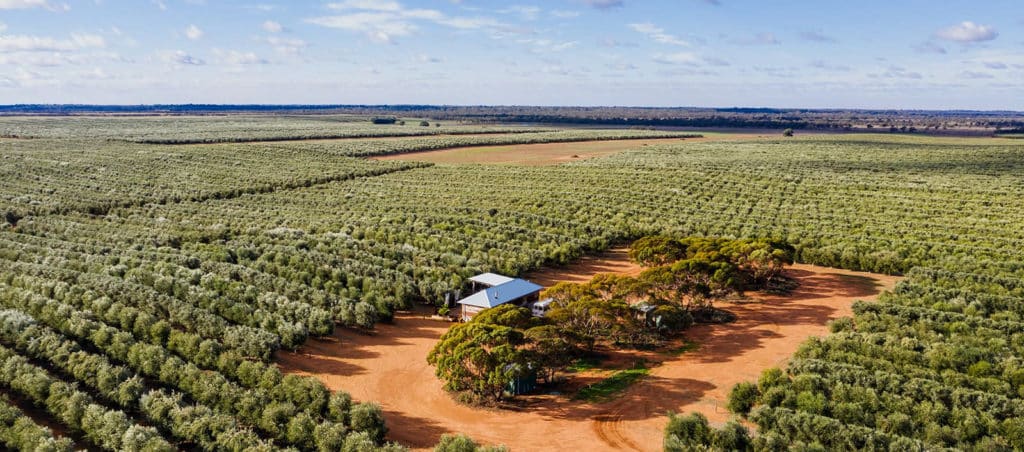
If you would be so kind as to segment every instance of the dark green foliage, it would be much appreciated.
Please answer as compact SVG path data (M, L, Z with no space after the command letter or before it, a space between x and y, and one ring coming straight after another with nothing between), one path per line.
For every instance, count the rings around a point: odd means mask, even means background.
M434 449L435 452L508 452L507 448L503 446L480 446L468 436L460 434L456 435L444 434Z
M381 407L377 404L372 402L357 403L350 409L350 426L354 431L366 434L369 439L378 444L382 443L387 432L385 421Z
M493 400L501 399L508 384L512 379L523 376L529 367L530 354L526 347L524 332L512 327L486 322L492 319L506 322L529 318L529 310L507 304L489 310L467 323L455 325L444 334L428 355L428 362L436 366L436 375L445 382L445 388L452 392L468 391Z
M119 450L130 444L146 444L152 451L169 451L175 449L153 428L140 426L132 421L124 412L108 409L96 403L90 396L71 385L55 378L45 370L33 365L7 348L0 346L0 387L13 391L41 406L45 407L49 414L71 428L83 432L83 436L93 444L105 450Z
M0 443L12 450L43 451L65 451L69 452L73 450L73 445L71 441L65 438L56 438L48 428L39 425L29 418L19 409L10 403L6 396L0 396Z
M671 412L669 415L669 422L665 429L664 448L667 452L685 451L692 450L697 446L710 444L712 439L712 431L705 416L699 413L692 413L685 415L677 415Z
M742 382L735 385L730 392L727 407L731 412L745 416L757 401L759 395L758 386L752 383L746 382Z
M746 427L734 421L728 421L722 428L713 430L711 444L719 450L726 451L746 451L753 450L753 444L749 432Z
M445 434L441 436L439 443L434 448L434 452L477 452L479 446L469 437L461 434L456 435Z
M327 417L332 421L348 425L350 422L350 410L352 406L352 398L346 391L338 391L331 394L328 403Z

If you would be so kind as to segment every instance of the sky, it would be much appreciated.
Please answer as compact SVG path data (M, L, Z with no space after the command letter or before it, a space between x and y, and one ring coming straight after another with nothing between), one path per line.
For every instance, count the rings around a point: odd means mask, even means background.
M298 1L253 0L0 0L0 104L27 103L131 104L176 103L291 104L398 104L751 107L1024 110L1024 0L889 0L885 1L759 0L559 0L508 2L477 0L350 0Z

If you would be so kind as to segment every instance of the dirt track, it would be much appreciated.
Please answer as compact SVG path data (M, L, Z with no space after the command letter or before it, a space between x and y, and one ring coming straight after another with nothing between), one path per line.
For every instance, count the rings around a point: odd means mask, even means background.
M479 409L460 405L448 397L424 357L450 324L414 314L400 314L393 325L380 325L374 334L366 335L342 328L328 340L312 340L297 353L279 353L279 363L286 372L317 375L332 389L344 389L360 400L375 400L383 405L391 432L388 438L418 449L430 449L444 432L463 432L484 443L509 445L513 451L560 450L660 450L666 411L700 411L716 424L730 418L724 403L729 390L736 382L754 380L764 368L782 365L808 336L827 334L827 321L850 314L850 304L857 299L872 299L883 289L892 287L898 278L802 265L796 265L789 273L801 282L801 287L787 297L765 296L760 303L729 304L721 306L737 314L739 320L729 325L699 326L686 331L687 338L701 345L699 349L679 356L662 356L663 364L652 369L650 376L625 391L619 398L605 404L588 404L552 394L527 397L525 405L516 411ZM562 271L532 275L535 280L588 278L587 272L575 267ZM591 259L592 269L623 265L617 258L607 257Z

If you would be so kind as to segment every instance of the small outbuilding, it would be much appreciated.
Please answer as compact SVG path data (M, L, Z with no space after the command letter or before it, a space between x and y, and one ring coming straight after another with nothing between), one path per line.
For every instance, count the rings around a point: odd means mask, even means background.
M493 273L483 273L467 279L472 283L472 291L476 292L485 288L494 287L514 280L515 278L505 276Z

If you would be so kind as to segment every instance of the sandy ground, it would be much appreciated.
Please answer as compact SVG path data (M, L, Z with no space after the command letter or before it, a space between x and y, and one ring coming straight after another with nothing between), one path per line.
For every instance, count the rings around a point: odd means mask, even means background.
M851 314L850 305L856 299L869 300L894 285L898 278L797 264L788 273L802 284L791 295L757 297L761 302L720 305L739 316L736 322L725 325L702 325L686 331L686 338L699 344L699 349L677 356L663 355L662 365L652 368L650 376L623 392L617 399L601 404L585 403L557 395L524 396L522 406L514 410L481 409L460 405L445 392L424 357L450 324L415 314L400 314L392 325L380 325L372 335L341 328L332 338L310 341L296 353L278 353L279 362L284 371L317 376L333 390L345 389L357 399L378 401L384 408L390 431L388 438L417 449L430 449L443 433L460 432L486 444L504 444L516 451L569 450L660 450L666 412L702 411L715 424L730 418L725 403L729 389L737 382L755 380L764 368L783 365L806 337L827 334L827 321ZM582 265L531 275L535 281L586 280L594 273L619 270L638 271L622 261L622 250L585 260Z
M461 147L448 149L374 157L379 160L394 160L417 161L445 164L459 164L470 163L491 164L552 165L585 159L605 156L645 146L652 145L732 139L752 139L758 136L749 134L719 134L698 138L669 138L612 140L514 145Z
M628 259L628 248L615 248L600 254L585 256L568 266L542 269L526 274L523 278L545 287L549 287L559 282L585 282L591 280L593 276L602 273L611 273L632 276L638 276L644 268Z

